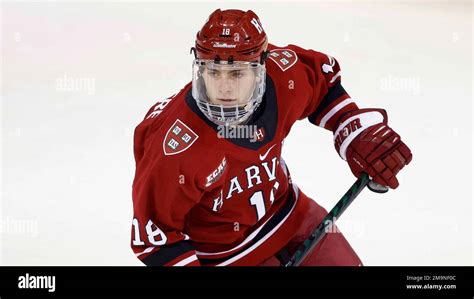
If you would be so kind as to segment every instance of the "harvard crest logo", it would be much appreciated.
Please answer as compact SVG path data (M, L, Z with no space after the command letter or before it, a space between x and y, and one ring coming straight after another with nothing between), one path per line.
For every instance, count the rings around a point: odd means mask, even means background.
M278 65L283 72L287 70L293 66L297 61L297 55L293 50L287 49L273 49L275 50L271 50L268 57Z
M172 126L171 126L166 135L163 142L163 148L165 155L174 155L182 152L186 150L197 140L199 136L181 121L178 118Z

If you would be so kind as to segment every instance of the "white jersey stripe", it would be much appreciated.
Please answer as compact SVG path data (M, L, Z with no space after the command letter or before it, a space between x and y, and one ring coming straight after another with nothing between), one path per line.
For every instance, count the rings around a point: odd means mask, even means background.
M351 103L353 103L353 100L350 98L348 98L346 99L334 107L323 117L318 125L318 126L323 127L326 125L327 121L339 111L343 108Z
M341 76L341 71L340 71L337 73L331 78L330 83L334 83L335 82L337 78Z
M191 263L192 262L198 259L196 255L193 255L189 257L185 259L184 259L177 263L172 266L184 266Z
M136 253L136 257L140 257L138 256L151 252L155 247L152 246L145 249L145 250L140 253Z
M225 251L218 252L212 253L208 253L199 251L195 252L200 256L208 256L219 255L235 251L248 243L255 237L270 219L272 219L272 217L271 217L264 222L258 229L253 232L241 243L235 247Z

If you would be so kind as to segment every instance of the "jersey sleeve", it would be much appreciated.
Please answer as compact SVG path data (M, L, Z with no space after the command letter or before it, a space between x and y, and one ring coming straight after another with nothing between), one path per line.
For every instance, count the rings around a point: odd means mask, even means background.
M199 202L200 192L193 183L194 178L184 170L180 163L171 163L153 149L163 150L153 133L153 122L146 119L135 129L134 151L136 163L136 169L132 191L134 217L132 222L131 241L131 247L138 259L148 266L198 266L199 262L194 249L189 240L189 236L184 233L185 228L186 214Z
M312 50L308 50L292 45L292 49L297 53L298 57L306 67L308 77L312 84L313 88L312 96L306 106L304 112L299 119L307 118L311 123L334 132L338 120L344 113L358 109L358 107L345 90L341 83L341 70L338 61L331 56L323 53Z

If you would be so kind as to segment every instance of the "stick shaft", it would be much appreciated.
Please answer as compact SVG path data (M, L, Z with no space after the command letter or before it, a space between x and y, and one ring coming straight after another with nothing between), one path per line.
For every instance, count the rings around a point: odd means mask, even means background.
M289 261L284 267L299 266L319 242L326 234L328 226L332 225L335 220L339 218L342 214L352 202L366 186L369 182L369 178L367 174L363 173L361 177L356 181L331 210L324 218L322 221L309 237L300 245Z

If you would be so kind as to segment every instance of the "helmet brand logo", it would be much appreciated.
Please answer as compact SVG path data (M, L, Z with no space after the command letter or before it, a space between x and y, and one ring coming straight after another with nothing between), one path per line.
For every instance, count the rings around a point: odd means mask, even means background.
M214 48L236 48L236 45L234 44L229 44L225 43L215 42L213 45Z

